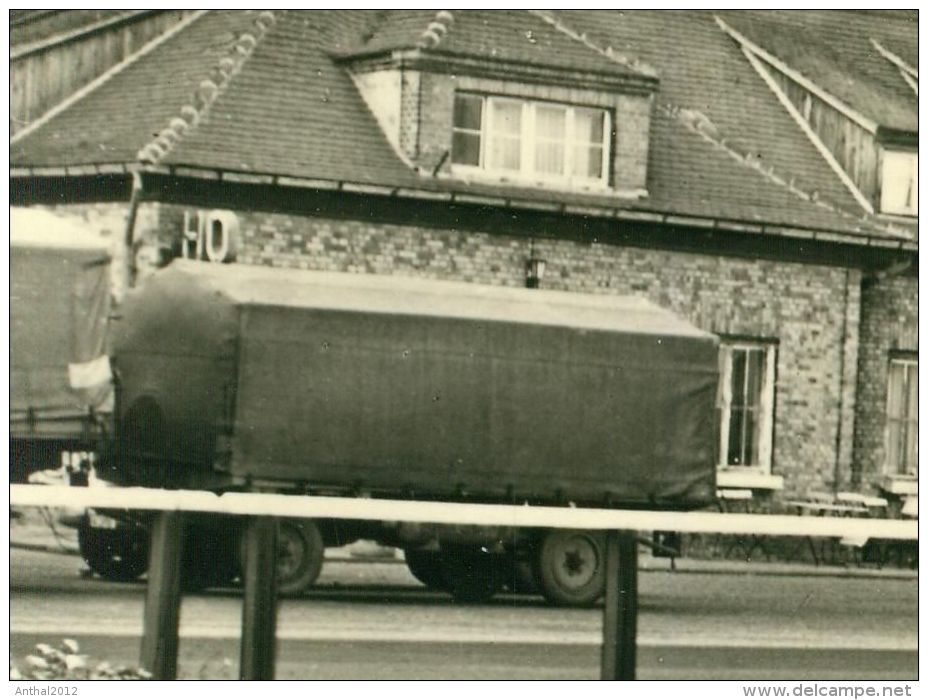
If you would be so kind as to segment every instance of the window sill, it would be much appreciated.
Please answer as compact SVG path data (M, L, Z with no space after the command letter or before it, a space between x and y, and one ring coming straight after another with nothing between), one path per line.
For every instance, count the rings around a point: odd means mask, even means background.
M909 476L891 475L885 475L877 482L877 486L883 491L894 495L905 496L918 496L918 482L917 478Z
M717 488L736 488L770 490L782 490L784 486L783 476L763 473L755 470L726 469L720 468L717 473Z
M649 195L645 188L628 189L619 189L611 187L603 181L591 180L572 180L568 178L559 178L541 179L528 176L520 176L507 171L496 171L456 164L451 166L451 173L439 173L438 177L449 178L471 184L527 189L595 196L606 196L630 199L643 199Z

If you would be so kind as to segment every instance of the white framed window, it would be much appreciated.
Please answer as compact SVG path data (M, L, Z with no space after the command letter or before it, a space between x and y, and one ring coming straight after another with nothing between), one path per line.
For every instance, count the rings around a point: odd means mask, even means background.
M482 97L468 94L457 94L455 97L453 119L452 162L465 166L479 167L482 160L482 148L484 124L484 102Z
M521 181L601 188L608 185L608 162L611 132L610 114L606 109L467 93L456 93L453 113L451 162L455 173Z
M717 405L719 413L720 446L719 453L720 469L751 469L765 473L770 471L772 451L776 347L773 343L761 342L722 341L720 348L720 380Z
M886 422L886 452L884 470L889 475L917 476L918 470L918 367L917 358L890 358L887 387Z
M882 155L881 182L881 194L880 209L882 213L909 216L918 216L918 161L917 152L909 151L903 151L883 150Z
M500 171L521 172L523 161L522 155L523 147L523 104L518 101L499 98L494 98L487 101L487 119L485 124L486 144L485 160L487 169Z

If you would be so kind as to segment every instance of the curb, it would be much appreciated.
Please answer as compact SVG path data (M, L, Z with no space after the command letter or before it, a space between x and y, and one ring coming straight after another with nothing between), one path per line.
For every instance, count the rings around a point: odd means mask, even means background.
M29 551L38 551L42 552L66 555L80 555L79 549L61 546L16 542L11 541L9 544L10 549L19 549Z
M917 580L918 572L914 570L849 568L843 569L832 567L825 568L801 567L777 569L749 568L731 568L716 566L708 566L704 568L678 568L674 570L667 568L654 568L640 565L639 571L643 573L662 573L696 575L768 576L772 577L843 578L855 578L901 580Z
M898 580L918 580L918 570L880 569L852 569L801 567L775 569L751 568L751 564L730 567L709 565L702 567L678 566L675 570L668 567L656 567L645 565L638 566L641 573L665 573L675 575L717 575L826 578L824 577L851 579L852 578ZM401 565L405 563L403 559L395 558L342 556L327 556L324 561L352 564L362 564ZM10 541L9 548L65 555L80 555L79 550L60 546L37 544Z

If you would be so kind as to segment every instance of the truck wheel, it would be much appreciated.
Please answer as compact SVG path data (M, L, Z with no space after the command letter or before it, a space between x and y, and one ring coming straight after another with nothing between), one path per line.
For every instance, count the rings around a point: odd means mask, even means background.
M229 586L233 583L238 573L235 539L228 531L221 529L214 524L190 523L186 528L182 560L181 583L183 590L187 592L198 592L209 588Z
M81 555L91 570L106 580L121 582L130 582L136 580L148 569L148 534L144 529L129 527L121 527L117 529L91 528L86 516L78 529L78 541Z
M503 579L502 573L503 567L500 556L489 553L478 547L457 547L453 548L443 548L441 553L442 575L448 589L456 603L481 603L489 601L502 587Z
M277 591L280 596L297 596L314 583L321 572L324 556L324 543L318 527L312 520L281 520L278 533L277 576Z
M537 579L543 595L549 603L564 606L580 607L593 605L603 594L605 582L605 549L603 536L594 532L558 530L545 534L538 550L536 564Z
M538 594L540 591L533 563L523 559L513 558L508 561L506 587L512 592L518 594Z
M410 548L404 550L406 564L411 574L419 581L429 588L437 590L449 590L443 575L441 553L437 551L414 549Z

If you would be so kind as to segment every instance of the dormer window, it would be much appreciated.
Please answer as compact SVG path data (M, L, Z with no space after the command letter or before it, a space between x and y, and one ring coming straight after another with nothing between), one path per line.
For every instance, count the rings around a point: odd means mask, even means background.
M882 161L880 207L882 213L914 217L918 215L918 177L917 152L894 150L884 150L882 154Z
M357 43L340 44L330 50L340 65L344 65L396 154L417 178L466 181L492 187L586 192L618 199L637 200L648 197L652 110L660 83L657 72L634 57L587 50L551 17L519 11L472 11L456 13L443 10L388 13Z
M610 114L605 109L460 92L455 95L451 160L454 172L507 180L557 184L583 188L602 188L608 185L608 163L611 131Z

